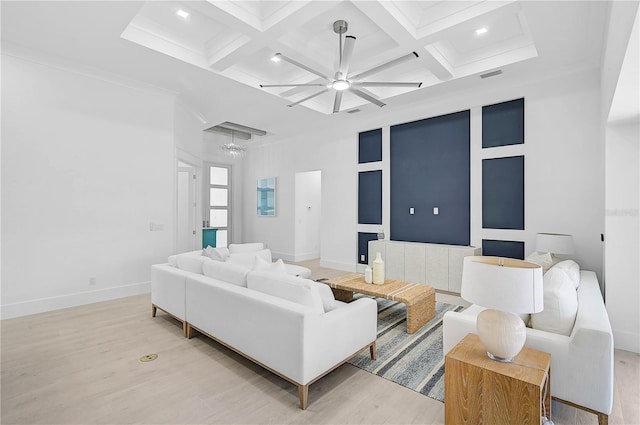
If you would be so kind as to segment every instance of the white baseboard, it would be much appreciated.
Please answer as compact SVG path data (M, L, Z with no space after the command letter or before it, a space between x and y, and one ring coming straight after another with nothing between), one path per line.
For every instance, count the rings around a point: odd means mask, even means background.
M347 263L339 262L328 260L322 260L321 258L320 262L320 266L333 269L346 271L351 272L355 272L356 270L356 265L353 263Z
M275 259L281 259L285 261L295 262L295 256L290 254L288 254L272 251L272 258Z
M615 348L640 354L640 336L637 334L629 332L619 331L613 330L614 342Z
M300 254L296 254L294 258L295 258L295 262L310 260L320 258L320 253L321 252L317 251L316 252L312 252Z
M151 286L150 281L133 284L78 293L54 297L44 298L11 304L2 305L0 308L0 320L20 317L45 312L110 300L136 295L147 293L151 292Z

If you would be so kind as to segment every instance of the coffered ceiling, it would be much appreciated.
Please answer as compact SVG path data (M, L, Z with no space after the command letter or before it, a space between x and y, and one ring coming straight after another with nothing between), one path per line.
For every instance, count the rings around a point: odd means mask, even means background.
M229 121L268 131L261 143L304 134L315 128L337 128L354 132L380 124L422 105L440 102L452 95L520 85L563 74L590 69L598 70L602 62L603 43L609 8L607 1L360 1L229 1L0 1L2 53L28 57L135 86L149 87L169 92L198 115L204 129ZM365 78L370 81L422 81L421 88L390 88L368 87L368 93L387 104L382 108L346 92L339 113L332 113L333 90L294 107L286 107L310 94L309 89L262 88L258 85L321 82L316 75L284 61L275 64L270 58L277 52L332 78L338 65L339 39L332 26L335 20L347 20L349 28L346 34L357 37L349 74L356 74L415 51L419 57ZM481 74L501 69L502 74L482 80ZM187 18L177 15L179 10L188 13ZM480 28L487 28L484 34L475 34Z
M332 78L339 66L339 37L333 30L333 22L341 19L348 22L347 35L355 36L356 40L349 75L358 74L413 52L419 57L369 76L362 81L405 82L422 82L421 88L391 87L371 87L366 89L367 94L383 100L467 76L492 71L511 64L533 58L538 54L520 3L511 1L235 1L181 2L166 1L145 3L129 23L121 37L190 64L258 89L261 84L329 84L313 73L284 61L276 63L270 60L276 52ZM263 90L293 103L318 92L318 87L263 88ZM300 105L324 113L332 113L334 90L304 102ZM341 110L363 106L367 101L346 91Z

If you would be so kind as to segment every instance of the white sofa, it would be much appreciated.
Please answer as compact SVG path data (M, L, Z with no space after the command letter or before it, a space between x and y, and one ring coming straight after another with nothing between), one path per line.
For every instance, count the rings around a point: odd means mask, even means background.
M165 263L151 266L152 300L152 317L159 309L182 321L185 336L191 338L194 329L210 337L298 386L300 409L306 409L309 385L345 362L364 349L369 348L371 356L375 358L377 303L367 297L347 304L334 300L330 288L323 284L288 274L249 270L236 264L211 260L201 261L193 255L184 255L177 263L193 270L186 270ZM197 262L203 271L198 273Z
M582 409L598 415L599 425L605 425L612 408L613 396L613 354L614 346L612 332L608 317L595 273L588 271L579 271L579 285L577 289L577 311L574 324L568 335L527 328L527 337L525 346L551 354L551 394L556 400ZM443 350L445 354L469 333L476 333L476 317L483 308L475 304L460 312L447 312L443 319Z

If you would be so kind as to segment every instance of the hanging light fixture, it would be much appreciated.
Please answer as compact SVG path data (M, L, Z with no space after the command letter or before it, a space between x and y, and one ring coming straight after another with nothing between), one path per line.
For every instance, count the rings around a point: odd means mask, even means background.
M225 155L235 159L236 158L243 157L246 152L246 147L239 145L235 143L235 132L231 130L231 141L222 145L221 148L225 154Z

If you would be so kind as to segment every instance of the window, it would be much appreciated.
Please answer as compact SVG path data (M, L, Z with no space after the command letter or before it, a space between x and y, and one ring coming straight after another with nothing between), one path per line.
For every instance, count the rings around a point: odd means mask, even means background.
M209 187L207 192L208 200L205 205L207 209L204 215L208 220L209 227L217 229L216 234L216 247L227 247L229 236L230 204L230 166L222 165L209 165Z

